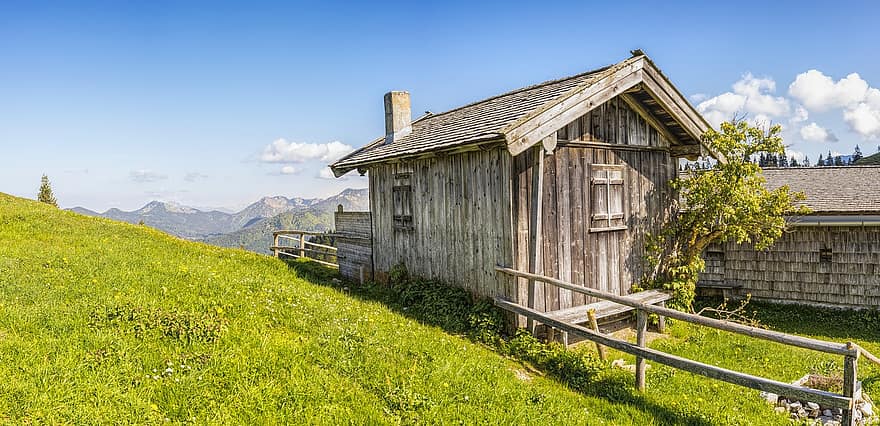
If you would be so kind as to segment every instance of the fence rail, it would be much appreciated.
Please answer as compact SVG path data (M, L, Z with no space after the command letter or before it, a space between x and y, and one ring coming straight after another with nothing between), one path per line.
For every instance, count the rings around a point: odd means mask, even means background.
M338 249L332 246L311 242L306 240L307 236L325 235L323 233L317 232L294 230L279 230L273 232L273 245L269 247L272 250L275 257L288 256L294 258L306 258L320 264L338 269L338 263L330 262L313 257L315 256L332 256L336 259ZM282 244L282 240L291 241L295 245L288 245ZM307 256L310 254L314 256Z
M861 391L857 378L857 364L860 355L875 363L879 359L852 342L836 343L782 333L710 318L653 305L635 302L627 297L584 287L549 277L519 271L498 265L496 271L514 277L527 279L531 282L542 282L572 291L634 308L637 316L637 344L608 337L591 329L557 320L532 308L499 298L495 298L495 304L504 309L557 329L636 356L636 387L643 392L645 388L646 359L696 374L750 388L798 398L832 407L843 408L843 425L854 425L856 418L853 411L855 402L861 397ZM656 314L700 325L792 346L844 356L843 395L794 385L706 364L669 354L646 347L647 316L650 312Z

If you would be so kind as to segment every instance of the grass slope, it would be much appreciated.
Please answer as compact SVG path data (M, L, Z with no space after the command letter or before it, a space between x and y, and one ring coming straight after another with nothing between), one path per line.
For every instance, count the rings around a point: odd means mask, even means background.
M863 166L872 165L880 165L880 152L864 157L855 162L855 165Z
M651 363L645 395L632 391L632 373L612 370L597 377L563 378L572 388L484 347L415 320L415 310L362 288L299 272L310 269L247 252L180 240L150 228L83 216L0 194L0 378L0 419L20 423L151 423L312 424L480 423L485 424L789 424L756 397L758 393ZM840 372L840 359L676 322L671 328L671 338L654 340L651 346L687 357L780 380L793 380L808 371ZM761 307L762 322L792 333L808 329L818 338L853 339L878 354L880 333L878 313L841 314L792 308ZM880 392L880 370L861 363L860 375L869 394ZM579 350L593 351L593 345L582 345ZM612 351L613 357L631 358Z
M522 424L613 422L627 424L653 424L653 414L643 408L582 395L540 375L525 379L516 375L522 367L482 347L394 313L382 304L356 300L345 292L306 281L280 261L260 255L180 240L150 228L83 216L0 194L0 378L0 418L17 422L92 424L114 422L179 422L248 424L257 423L395 423L413 421Z

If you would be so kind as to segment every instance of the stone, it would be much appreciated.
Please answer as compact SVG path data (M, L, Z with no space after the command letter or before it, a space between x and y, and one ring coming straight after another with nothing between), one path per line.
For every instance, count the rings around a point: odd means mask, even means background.
M809 417L814 418L818 418L821 414L820 410L816 409L817 410L811 410L809 413Z
M789 409L792 411L796 411L802 408L802 404L798 401L796 401L789 404Z
M859 410L864 416L865 417L870 417L874 415L874 411L872 405L868 403L863 402L859 408Z
M783 406L778 406L774 408L774 410L777 414L786 413L787 411L785 407Z
M765 392L761 392L760 396L765 399L768 403L776 405L780 397L777 394L773 393Z
M797 414L799 418L806 418L808 417L808 413L802 408L801 408L797 410Z
M818 404L814 402L807 402L807 407L811 410L819 410L820 407L819 404Z
M823 416L831 418L833 415L832 410L828 409L825 409L823 412Z

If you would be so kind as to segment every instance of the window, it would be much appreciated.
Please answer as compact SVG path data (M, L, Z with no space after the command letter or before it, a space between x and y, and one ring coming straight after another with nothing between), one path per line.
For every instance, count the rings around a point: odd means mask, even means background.
M406 173L397 173L394 175L393 192L393 226L394 230L409 231L413 230L412 209L413 202L412 198L411 173Z
M591 196L592 200L590 222L590 232L610 231L627 229L624 208L624 170L622 165L592 164L591 169Z
M832 251L832 249L828 248L824 248L820 249L820 263L832 263L833 256Z

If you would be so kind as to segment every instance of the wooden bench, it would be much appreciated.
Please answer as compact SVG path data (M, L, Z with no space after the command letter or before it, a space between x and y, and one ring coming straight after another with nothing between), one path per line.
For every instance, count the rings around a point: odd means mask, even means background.
M587 322L587 312L592 309L595 313L597 319L614 316L635 309L632 307L619 304L611 301L604 300L598 302L565 309L548 312L545 314L552 318L569 323L578 324ZM669 293L659 290L648 290L625 296L626 298L638 303L649 304L653 305L658 304L663 304L672 297Z
M636 309L632 307L620 304L607 300L565 309L547 312L545 315L551 318L564 322L572 324L581 324L590 322L588 314L590 310L594 310L594 316L597 321L601 319L615 316ZM660 305L664 306L666 301L672 297L670 293L659 290L648 290L624 296L628 299L640 304ZM659 319L658 328L661 333L665 331L665 318L661 316ZM567 336L563 336L563 341L567 343Z
M724 282L717 283L698 283L696 287L697 290L706 289L716 290L720 290L723 298L727 299L731 298L733 292L737 291L743 286L740 284L736 284Z

